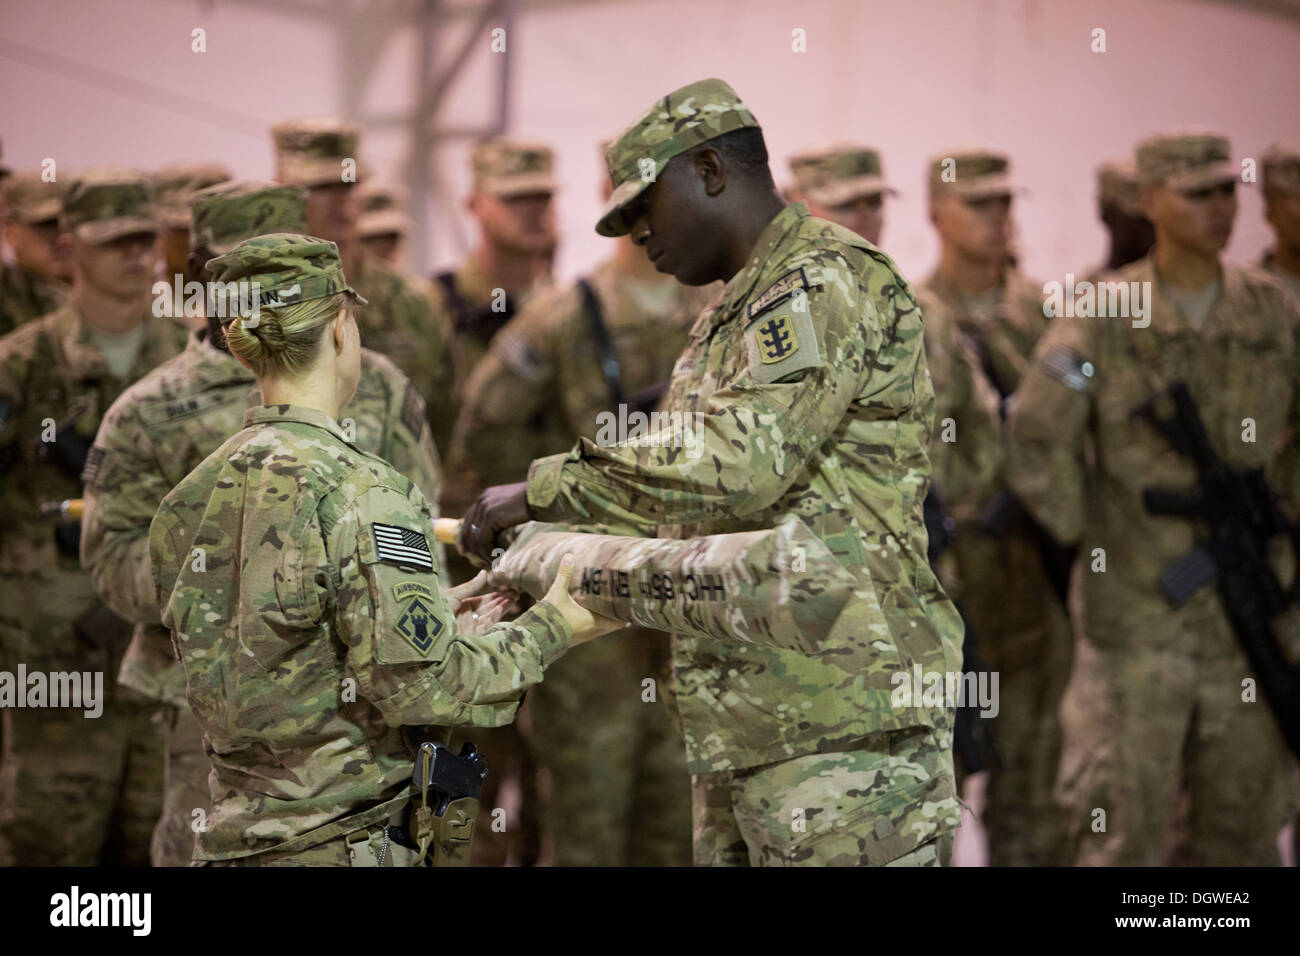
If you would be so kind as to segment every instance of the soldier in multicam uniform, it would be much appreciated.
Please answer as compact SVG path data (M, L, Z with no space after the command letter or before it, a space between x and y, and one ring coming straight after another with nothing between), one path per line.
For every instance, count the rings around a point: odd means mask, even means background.
M73 249L74 283L68 301L56 311L0 339L0 543L0 634L6 663L24 662L30 671L91 671L105 673L103 715L91 721L73 709L3 709L6 756L0 775L0 861L29 865L147 864L150 834L160 809L162 748L154 703L114 683L131 628L100 603L78 558L79 527L42 518L39 506L46 499L79 497L83 478L93 481L97 456L86 454L105 410L134 381L181 349L185 332L168 318L151 315L150 294L156 267L157 213L145 175L131 170L103 167L85 171L69 184L60 221Z
M196 279L188 267L190 247L190 219L189 204L192 194L199 190L230 180L232 175L228 167L214 163L181 162L170 164L159 169L154 173L153 184L158 203L163 230L161 236L163 254L162 279L174 290L178 278L183 293L185 284ZM206 324L202 315L185 315L183 299L174 306L173 317L192 328L201 328Z
M941 241L941 259L935 271L921 286L917 298L924 316L928 351L934 361L939 441L934 444L936 485L955 524L952 570L945 569L945 581L960 599L983 665L998 674L999 708L991 724L999 759L989 770L984 817L991 865L1044 865L1059 861L1061 821L1051 798L1061 740L1056 712L1068 675L1072 643L1064 600L1070 557L1043 536L1006 490L999 416L989 414L989 400L1013 394L1035 342L1046 327L1041 286L1023 276L1008 263L1013 191L1008 158L982 149L937 156L930 169L930 216Z
M1178 610L1171 609L1160 589L1161 574L1196 543L1191 521L1148 514L1142 496L1147 487L1192 488L1196 472L1149 419L1133 414L1137 407L1175 382L1187 383L1215 449L1230 468L1267 468L1292 514L1300 503L1296 444L1286 439L1300 424L1295 335L1300 312L1275 279L1221 261L1236 210L1234 187L1238 173L1223 137L1193 133L1149 138L1136 151L1142 208L1157 230L1153 254L1105 278L1140 284L1149 307L1143 317L1056 317L1037 348L1010 415L1009 478L1023 502L1060 541L1081 543L1077 662L1061 710L1064 739L1058 788L1067 807L1075 864L1156 866L1164 862L1177 788L1187 788L1187 862L1205 865L1277 864L1277 834L1296 804L1294 769L1268 706L1242 700L1242 679L1251 672L1212 587L1203 588Z
M1150 222L1142 213L1139 202L1139 191L1136 168L1131 158L1102 163L1097 169L1098 205L1099 218L1108 231L1109 249L1105 264L1091 271L1087 276L1088 281L1095 281L1105 272L1116 270L1147 255L1155 239L1154 230Z
M1292 145L1273 145L1261 158L1262 180L1267 220L1273 228L1276 240L1273 248L1264 258L1260 265L1284 284L1300 302L1300 144Z
M498 725L512 719L521 696L569 646L619 626L582 610L568 595L572 558L544 599L511 623L497 623L508 604L497 596L479 602L487 627L469 631L470 613L454 619L451 608L465 594L444 595L431 547L432 513L421 491L384 461L359 450L336 420L360 378L360 347L349 287L335 245L312 237L277 233L248 240L207 264L216 281L258 283L261 308L232 322L226 335L233 354L255 369L264 404L245 412L245 426L164 497L148 538L159 607L186 669L187 695L213 764L211 814L197 841L196 859L233 865L419 865L423 860L404 821L415 749L402 727L421 724Z
M58 250L58 222L62 201L62 183L44 181L41 174L20 172L5 178L3 188L6 212L3 238L14 253L14 263L0 262L0 335L6 334L24 323L54 311L66 299L66 258Z
M357 237L359 132L354 126L335 119L293 119L276 124L272 129L276 150L276 177L280 182L304 186L308 190L307 231L339 246L348 276L369 305L359 316L365 346L390 358L414 383L426 402L435 444L445 456L455 413L451 400L452 370L447 328L436 311L432 288L420 278L395 269L365 251Z
M368 180L360 185L360 210L357 221L357 235L362 245L371 255L395 268L400 264L405 240L411 229L411 220L406 213L407 199L405 191L395 185Z
M918 700L903 685L915 667L932 676L960 670L961 623L927 563L921 504L930 479L927 452L934 400L923 354L921 319L908 284L888 257L846 229L810 216L803 204L784 205L771 178L761 130L729 85L715 79L691 84L660 99L610 147L607 158L617 186L596 228L603 235L630 234L661 270L692 286L728 279L723 291L702 314L676 367L664 408L695 420L701 455L687 457L682 447L648 441L603 448L584 438L571 452L534 461L526 484L488 489L462 522L462 545L487 561L497 531L528 518L575 523L613 523L674 537L770 527L795 514L835 553L858 586L819 653L810 654L674 636L674 673L692 780L695 860L698 864L936 864L948 862L959 810L952 769L951 706L940 695Z
M540 292L495 336L487 353L470 377L447 471L465 476L476 489L525 477L532 459L568 449L579 435L595 440L605 424L613 431L633 413L654 411L696 316L717 288L692 289L658 273L627 236L618 238L613 255L578 283ZM666 688L668 650L665 635L634 627L611 641L595 642L566 657L530 695L530 747L548 785L543 796L545 855L559 865L670 865L690 862L689 779ZM657 694L647 702L643 680L654 680ZM613 189L606 179L605 199Z
M261 403L254 376L228 353L220 326L236 317L232 308L220 319L210 301L206 329L191 333L184 351L133 385L110 408L94 441L100 463L86 489L82 525L82 555L100 596L114 611L137 625L118 678L125 686L165 703L166 791L150 854L154 865L188 865L195 846L195 810L209 813L209 761L203 749L202 731L185 702L184 670L175 658L167 631L162 627L148 561L148 526L165 494L241 427L245 408ZM421 396L408 379L385 357L363 348L358 391L341 411L343 425L354 437L357 448L385 459L435 503L441 474ZM303 232L306 194L302 187L235 181L193 195L192 272L204 283L212 278L201 264L232 249L240 241L265 232ZM441 563L441 546L434 547Z
M805 201L812 215L843 225L878 247L884 223L884 195L896 195L897 191L885 182L879 153L874 149L853 145L833 145L799 154L790 159L790 168L795 180L794 194L790 198Z

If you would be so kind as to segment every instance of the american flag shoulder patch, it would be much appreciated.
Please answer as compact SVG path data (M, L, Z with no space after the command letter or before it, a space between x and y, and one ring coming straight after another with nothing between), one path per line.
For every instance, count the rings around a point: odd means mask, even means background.
M425 535L416 530L380 523L371 523L376 549L376 560L431 571L434 567L432 555Z

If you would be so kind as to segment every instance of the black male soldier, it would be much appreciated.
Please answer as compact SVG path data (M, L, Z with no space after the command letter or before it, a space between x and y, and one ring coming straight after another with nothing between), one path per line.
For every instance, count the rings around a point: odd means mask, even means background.
M760 529L796 514L831 548L859 588L818 653L773 650L678 635L674 637L674 674L692 780L695 862L700 865L940 865L949 861L958 812L951 756L952 708L932 677L960 670L961 621L927 564L922 505L931 472L926 451L935 403L923 352L921 317L908 284L889 258L854 233L809 215L803 203L784 205L772 180L762 133L752 113L724 81L709 78L663 96L609 148L605 157L616 187L596 227L603 236L631 235L660 270L691 286L726 279L725 287L695 323L662 408L683 417L690 439L661 432L611 447L583 439L568 453L534 461L527 482L485 490L462 524L462 546L487 561L497 530L528 520L630 525L667 537Z

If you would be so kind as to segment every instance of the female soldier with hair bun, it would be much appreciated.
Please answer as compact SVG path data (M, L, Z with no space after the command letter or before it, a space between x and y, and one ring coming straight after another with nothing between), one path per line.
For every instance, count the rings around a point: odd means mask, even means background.
M170 492L151 525L150 548L162 615L186 669L188 700L204 730L214 808L198 838L196 860L242 865L416 865L423 862L403 826L415 747L400 728L425 724L499 726L512 721L523 693L568 647L623 626L583 610L569 597L570 558L543 600L509 623L498 623L512 605L509 596L472 597L483 576L443 596L436 573L429 504L409 480L347 441L335 418L358 384L360 341L352 310L360 299L344 277L335 244L301 235L273 234L248 240L207 264L216 281L256 283L258 306L226 332L231 353L256 374L264 404L245 414L245 426ZM464 630L473 616L478 634Z

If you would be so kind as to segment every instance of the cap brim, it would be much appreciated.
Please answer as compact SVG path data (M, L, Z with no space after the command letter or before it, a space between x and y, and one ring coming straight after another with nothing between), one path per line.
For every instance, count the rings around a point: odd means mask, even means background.
M1007 176L991 176L977 179L973 181L940 184L945 188L950 189L962 198L971 199L980 199L1004 196L1024 195L1027 191L1023 188L1012 183Z
M409 217L397 210L385 210L379 212L364 214L358 218L357 227L357 234L362 237L366 237L396 233L404 236L410 232L412 223Z
M337 184L351 185L364 179L366 170L362 166L357 166L355 180L343 180L342 158L336 159L308 160L295 157L281 157L277 165L277 175L280 181L287 184L303 186L309 188Z
M834 182L820 188L807 190L807 195L816 202L828 206L838 206L868 196L884 194L897 195L897 190L890 186L880 176L868 175Z
M530 173L506 177L488 177L481 181L478 188L482 191L504 198L522 195L542 193L555 193L557 186L551 173Z
M169 208L164 207L160 211L160 220L165 227L172 230L189 230L191 223L191 218L189 208L184 206Z
M104 243L125 235L140 233L158 234L160 223L156 218L140 216L128 216L82 223L74 228L74 233L79 239L94 244Z
M1193 192L1230 181L1237 181L1239 169L1231 163L1226 161L1213 164L1204 168L1188 171L1171 177L1163 184L1179 192Z
M605 206L595 228L599 235L612 238L629 234L632 224L626 221L624 214L626 207L639 197L654 180L637 177L625 181L615 188ZM656 164L656 177L662 170L664 164Z
M56 198L17 209L10 210L12 218L21 223L31 225L58 219L61 211L61 201Z

